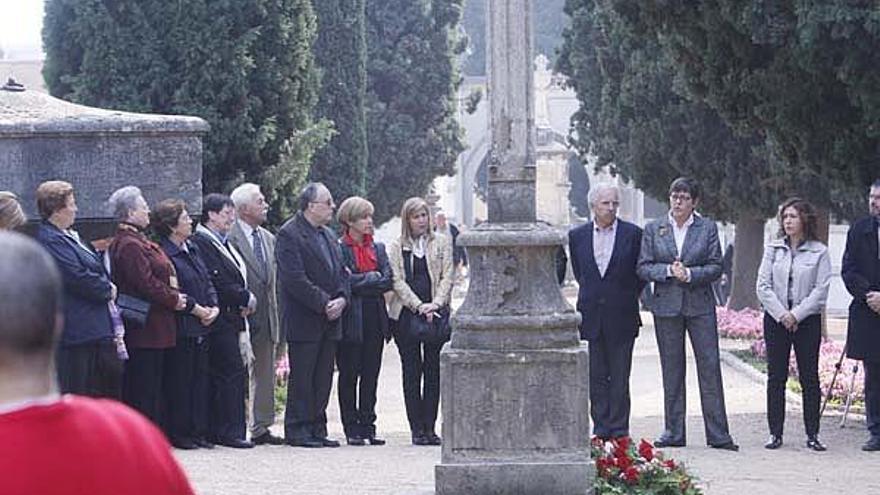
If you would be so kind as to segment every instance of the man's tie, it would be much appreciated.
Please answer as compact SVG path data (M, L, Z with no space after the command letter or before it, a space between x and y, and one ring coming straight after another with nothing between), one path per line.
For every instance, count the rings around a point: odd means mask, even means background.
M267 273L266 259L261 240L261 238L257 229L252 230L253 244L253 249L255 258L263 271L263 273Z

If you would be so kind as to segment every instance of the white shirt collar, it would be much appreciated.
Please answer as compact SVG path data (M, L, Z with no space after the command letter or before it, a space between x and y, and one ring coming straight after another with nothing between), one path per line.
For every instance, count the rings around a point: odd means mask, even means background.
M611 225L607 227L601 227L594 221L594 231L597 232L602 232L602 231L606 232L610 231L611 232L615 232L618 224L618 220L619 219L615 218Z

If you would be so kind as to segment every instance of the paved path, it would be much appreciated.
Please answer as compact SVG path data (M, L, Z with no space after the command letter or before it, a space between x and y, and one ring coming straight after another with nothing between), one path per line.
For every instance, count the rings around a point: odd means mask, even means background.
M403 406L399 357L393 344L386 348L380 382L378 406L378 430L389 442L383 447L343 447L336 449L309 449L263 446L244 451L222 448L211 451L176 451L198 492L203 495L320 494L433 494L433 470L440 457L439 447L416 447L411 445ZM786 423L786 445L778 451L767 451L762 447L767 435L763 386L730 366L724 365L724 381L732 434L741 447L739 454L706 448L701 418L694 365L691 359L688 374L688 447L668 450L669 455L689 465L709 495L833 494L842 489L859 493L880 493L880 477L877 472L880 455L864 453L858 450L866 435L863 418L850 419L846 429L837 427L838 417L826 417L822 425L822 437L830 449L826 453L814 453L803 446L803 425L799 411L790 406ZM651 439L662 430L662 393L659 362L652 328L643 330L635 348L632 379L633 406L632 435ZM329 414L331 436L339 438L342 434L334 391Z

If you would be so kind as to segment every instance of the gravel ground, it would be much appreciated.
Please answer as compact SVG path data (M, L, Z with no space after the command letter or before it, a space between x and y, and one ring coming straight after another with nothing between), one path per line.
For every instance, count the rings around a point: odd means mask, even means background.
M861 453L859 446L867 438L863 417L850 417L845 428L838 427L840 417L826 414L822 424L822 438L830 449L823 454L805 449L801 413L797 405L790 402L786 424L785 445L778 451L766 451L762 446L767 436L764 387L750 374L745 372L727 357L723 369L727 406L732 435L742 448L738 453L710 449L705 444L694 365L691 360L688 375L688 447L667 450L667 455L686 463L699 479L707 494L720 495L824 494L843 489L857 493L880 493L880 477L876 474L880 454ZM411 446L402 397L399 357L393 344L386 348L380 382L378 406L378 429L389 445L310 450L283 446L264 446L242 451L219 447L211 451L176 451L198 493L205 495L318 494L433 494L434 467L440 460L440 448ZM648 326L642 332L635 348L632 378L632 436L651 439L662 430L662 390L659 361L652 329ZM342 434L334 390L329 411L331 437L340 438ZM280 435L283 429L277 424L273 431Z

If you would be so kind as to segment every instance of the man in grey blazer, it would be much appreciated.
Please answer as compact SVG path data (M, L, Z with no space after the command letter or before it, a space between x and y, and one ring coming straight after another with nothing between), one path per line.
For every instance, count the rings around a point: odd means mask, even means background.
M251 401L253 405L251 435L254 444L283 445L285 440L270 433L269 428L274 422L275 349L279 339L279 330L276 282L275 236L261 226L266 220L269 207L258 185L244 182L230 194L236 209L237 219L229 233L229 240L242 255L247 267L247 284L257 300L256 312L248 317L251 345L254 357L250 381Z
M665 431L655 442L656 447L680 447L686 445L685 332L689 334L696 360L702 410L708 444L715 448L737 451L738 447L730 436L724 401L714 298L711 285L721 274L721 250L715 223L694 213L700 197L699 186L694 180L682 177L672 182L669 191L671 209L666 217L654 221L645 227L637 270L640 277L647 282L653 282L654 288L651 306L661 362L664 392Z

